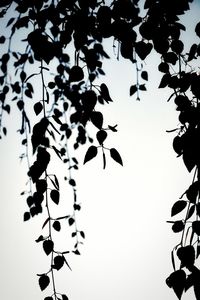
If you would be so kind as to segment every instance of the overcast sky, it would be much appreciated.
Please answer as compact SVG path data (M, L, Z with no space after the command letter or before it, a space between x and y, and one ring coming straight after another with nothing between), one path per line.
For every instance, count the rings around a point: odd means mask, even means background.
M57 279L58 290L68 295L71 300L138 300L155 299L172 300L177 298L165 283L165 279L172 271L170 252L174 245L179 242L179 235L172 233L170 224L165 223L170 219L171 206L185 190L192 179L187 173L181 159L177 159L172 147L173 134L165 133L178 125L177 115L173 102L167 102L168 93L157 89L161 76L155 69L156 55L152 54L146 61L145 69L149 72L148 92L141 93L141 101L136 101L134 96L129 98L129 88L135 79L135 67L123 60L107 63L105 68L110 75L104 79L109 86L114 102L108 106L101 108L105 114L105 124L113 125L118 124L118 131L109 138L107 146L116 148L123 158L124 168L108 158L107 169L102 171L102 159L98 157L84 166L82 164L87 147L79 153L81 169L76 174L78 185L78 197L82 205L82 209L78 216L79 227L85 231L86 237L85 243L81 248L82 256L69 256L69 262L73 271L64 268L58 272ZM43 273L49 268L49 263L40 246L33 241L42 233L41 229L44 219L40 216L27 223L23 223L23 213L26 208L25 199L19 195L24 188L27 180L25 164L20 164L18 158L22 151L19 138L16 134L16 124L20 120L11 118L7 137L0 143L0 169L1 195L0 228L1 243L0 254L0 266L1 298L7 300L15 299L26 300L42 299L48 294L39 290L36 273ZM199 12L196 5L194 10L188 16L187 20L191 25L198 20ZM182 300L192 299L193 294L189 292ZM63 200L70 195L63 195ZM192 37L189 32L188 39Z

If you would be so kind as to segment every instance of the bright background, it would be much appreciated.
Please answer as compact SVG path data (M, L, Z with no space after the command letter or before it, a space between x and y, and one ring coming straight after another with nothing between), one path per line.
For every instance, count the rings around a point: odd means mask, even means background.
M141 92L141 101L136 101L134 96L129 98L129 86L135 82L135 67L121 58L119 62L115 59L106 63L105 70L108 75L104 80L109 86L114 103L102 108L105 113L105 124L113 125L118 124L118 132L111 135L106 146L116 148L123 158L124 168L107 157L107 169L102 171L102 160L100 156L83 166L82 164L86 148L80 154L80 168L76 175L78 186L78 197L82 205L82 211L77 215L80 229L85 231L86 239L81 249L82 256L69 256L68 260L72 268L72 272L66 268L58 272L57 279L58 290L68 295L70 300L120 300L124 299L131 300L161 299L166 300L176 299L174 293L165 285L165 279L172 271L170 253L173 247L179 242L180 236L171 232L171 225L165 222L170 219L171 206L187 188L192 178L187 173L181 159L177 159L172 147L173 134L165 131L178 127L177 114L173 101L167 102L169 94L162 90L157 89L162 75L157 72L156 63L159 57L153 53L145 62L144 69L148 71L150 80L147 84L148 92ZM16 133L20 120L12 118L8 120L10 124L7 137L0 144L1 157L0 162L1 203L0 218L0 235L1 239L0 256L0 276L1 298L7 300L15 299L26 300L42 299L49 294L45 290L42 294L39 288L36 274L47 271L49 262L39 244L33 241L42 233L41 228L44 221L40 216L27 223L23 223L23 214L26 208L25 198L19 195L27 182L25 163L20 164L18 157L23 151L19 138ZM197 0L190 11L184 19L190 27L185 36L189 45L194 37L191 31L199 16L199 4ZM189 292L183 296L183 300L194 299L193 293ZM67 193L63 198L68 198Z

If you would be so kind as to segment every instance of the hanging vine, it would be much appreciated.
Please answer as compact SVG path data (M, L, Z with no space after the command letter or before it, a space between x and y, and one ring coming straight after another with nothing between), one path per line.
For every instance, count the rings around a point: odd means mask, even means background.
M98 155L102 155L102 167L106 169L106 160L108 156L123 166L122 158L117 150L106 146L107 135L117 132L117 125L107 124L101 111L101 105L108 105L113 101L108 87L102 80L104 74L103 61L110 58L105 51L103 45L105 39L112 39L114 47L117 48L117 57L126 59L136 66L136 81L130 88L130 96L135 95L139 101L141 91L146 91L145 83L148 79L148 73L142 67L142 63L154 49L160 57L158 69L163 75L159 88L170 88L173 92L168 100L174 100L179 116L180 126L172 131L177 133L173 141L174 151L182 157L187 170L194 173L191 185L173 206L171 213L172 217L185 212L182 218L171 222L173 232L181 234L180 242L173 248L171 257L174 270L165 282L172 288L180 300L183 293L193 286L196 298L199 299L200 291L200 273L197 262L200 251L200 204L199 200L200 186L199 170L200 166L199 148L200 120L199 108L200 90L200 80L197 67L200 54L200 46L194 43L188 52L184 48L181 32L187 30L178 17L187 11L192 0L171 1L145 0L144 9L140 10L141 0L116 0L112 1L84 0L3 0L0 4L0 17L5 26L5 34L0 36L1 51L0 68L1 72L0 81L1 90L0 97L0 127L1 137L7 133L4 115L13 113L17 109L21 115L21 123L18 131L25 149L20 159L26 159L29 181L28 189L21 194L26 197L27 209L24 214L24 222L40 214L44 215L43 229L47 233L39 236L36 241L42 246L45 254L50 257L49 268L38 276L38 283L43 292L51 283L52 291L44 300L68 300L67 295L56 289L56 272L66 265L70 269L68 254L80 255L80 247L85 237L84 231L79 228L77 216L81 208L76 181L76 171L79 167L76 151L82 144L91 143L84 157L84 164ZM56 159L64 164L66 172L64 178L71 190L73 199L71 208L62 215L56 215L62 195L59 176L51 163ZM66 223L70 230L73 243L72 248L58 249L54 236L66 229ZM96 136L91 139L87 125L91 124L96 130ZM200 38L200 22L195 27L196 34Z

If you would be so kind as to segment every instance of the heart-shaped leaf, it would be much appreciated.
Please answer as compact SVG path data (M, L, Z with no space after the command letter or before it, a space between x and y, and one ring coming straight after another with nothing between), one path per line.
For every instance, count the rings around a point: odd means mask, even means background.
M44 275L40 276L39 280L39 284L41 291L45 290L48 285L49 285L50 281L49 277L45 274L42 274Z

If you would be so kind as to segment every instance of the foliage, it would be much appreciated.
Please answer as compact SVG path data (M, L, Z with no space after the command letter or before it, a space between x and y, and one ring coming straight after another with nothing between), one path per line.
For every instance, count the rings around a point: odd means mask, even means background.
M200 128L199 102L200 98L200 80L195 61L200 55L200 45L195 44L191 45L189 52L185 52L181 32L187 30L178 17L190 9L189 5L192 0L167 1L163 0L145 0L143 9L139 9L140 0L115 0L111 1L83 0L3 0L0 4L0 16L6 27L5 34L0 36L1 50L0 68L1 72L0 81L1 88L0 99L0 128L2 136L8 134L4 116L13 112L16 106L21 116L21 126L19 132L25 151L21 158L27 158L29 189L21 194L26 195L27 210L24 214L24 222L47 211L47 217L44 222L43 228L49 227L47 235L40 235L36 241L42 245L45 254L50 257L50 270L38 275L38 282L42 292L52 283L52 293L45 300L57 299L67 300L67 296L58 292L55 285L55 272L66 266L71 269L67 259L69 253L80 254L80 245L85 237L85 233L77 228L77 213L82 208L77 198L77 187L74 173L79 167L78 160L72 153L83 144L94 142L88 133L88 124L92 124L97 131L95 143L90 145L85 155L84 164L102 153L103 168L106 168L107 155L122 166L124 162L116 148L107 148L105 144L108 135L117 132L117 125L106 125L100 106L110 104L112 100L108 86L101 81L104 75L103 60L110 58L103 48L104 39L113 39L113 50L117 49L117 59L122 58L130 61L136 68L136 81L130 88L130 95L136 95L136 99L140 101L140 92L147 90L144 82L148 80L148 72L138 66L153 50L158 53L160 59L158 70L163 74L159 88L170 88L172 92L169 100L173 99L179 113L179 127L171 131L177 134L173 141L173 147L178 156L182 158L187 170L194 173L192 183L172 208L171 217L184 212L184 217L171 222L173 232L181 234L181 239L171 252L173 271L166 281L167 285L172 289L180 300L183 293L193 286L196 299L200 297L200 271L196 265L200 250L200 205L199 201L200 187L199 169L200 165L200 152L198 140ZM53 208L60 205L61 191L56 171L50 172L50 166L55 157L67 165L68 174L64 177L73 191L73 211L68 214L54 217ZM62 231L65 222L73 230L71 236L75 241L73 249L57 249L53 233ZM196 36L200 37L200 22L195 27ZM22 41L23 47L18 49L17 39ZM37 86L34 84L37 78Z

